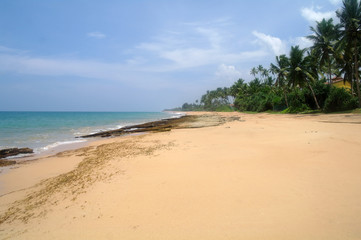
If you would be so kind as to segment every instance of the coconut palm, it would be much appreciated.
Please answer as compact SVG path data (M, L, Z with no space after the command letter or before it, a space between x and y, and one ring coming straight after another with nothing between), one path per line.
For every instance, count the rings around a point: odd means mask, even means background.
M353 80L354 76L353 65L352 58L353 60L352 52L350 48L346 48L343 50L337 55L336 60L337 66L338 66L340 70L340 74L342 74L344 75L343 80L344 78L344 82L347 81L350 83L351 87L351 92L353 96L354 92L354 87Z
M344 49L349 48L347 49L352 49L352 56L354 67L354 75L356 82L357 93L359 101L359 107L361 107L361 98L359 76L359 52L361 36L361 24L360 26L361 18L361 6L359 0L343 0L343 8L336 12L336 13L340 20L341 32L340 46Z
M312 93L315 103L318 109L320 109L316 96L311 85L311 81L315 81L315 77L313 75L312 77L312 72L309 68L310 64L309 65L310 58L306 57L304 57L305 49L300 49L299 46L292 46L291 49L290 53L288 71L289 85L293 87L293 88L298 87L302 88L303 87L307 85L310 89Z
M254 76L255 78L258 72L258 70L254 67L253 67L250 72L250 74Z
M235 98L239 93L243 93L244 92L246 87L248 86L246 85L244 80L240 78L241 79L237 79L239 80L233 84L230 88L230 95Z
M262 65L258 65L257 70L257 72L261 74L264 70L264 67Z
M271 64L270 68L270 72L276 76L276 82L275 84L278 88L279 86L283 91L287 107L289 106L288 103L286 91L287 85L287 73L288 75L287 68L288 64L289 66L289 61L286 55L279 55L281 56L276 56L276 65L272 63Z
M311 48L315 55L319 57L319 61L320 67L327 65L328 69L329 78L329 82L331 85L332 71L331 67L332 61L332 57L335 52L334 47L336 43L337 35L337 30L338 25L334 26L333 19L326 20L324 19L320 22L316 22L316 27L309 27L314 34L306 37L311 40L312 40L314 44Z

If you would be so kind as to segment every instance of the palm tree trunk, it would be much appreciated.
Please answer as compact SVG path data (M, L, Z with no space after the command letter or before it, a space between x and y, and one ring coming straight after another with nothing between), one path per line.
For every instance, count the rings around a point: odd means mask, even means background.
M358 74L358 65L356 62L356 85L358 97L359 102L358 107L361 108L361 99L360 86L360 82Z
M310 84L309 82L308 85L311 91L315 102L318 110L319 108L320 110L320 107L317 100L316 96L311 85Z
M329 67L328 65L329 69L329 83L331 86L332 82L332 78L331 65L331 60L329 60Z
M354 95L354 86L353 82L354 84L353 79L353 68L351 71L351 80L350 78L351 86L351 90L353 97Z
M287 96L285 88L283 88L284 95L287 108L289 107L288 102Z
M361 101L360 84L358 70L358 52L357 41L355 41L355 73L356 85L358 97L358 106L360 109L361 105Z

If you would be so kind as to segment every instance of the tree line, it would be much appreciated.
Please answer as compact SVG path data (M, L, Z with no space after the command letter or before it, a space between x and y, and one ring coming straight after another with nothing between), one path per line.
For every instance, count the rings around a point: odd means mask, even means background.
M348 110L361 107L360 78L360 65L361 53L360 49L361 41L361 2L357 0L344 0L342 8L335 12L340 22L336 25L332 19L324 19L320 22L316 22L315 27L310 27L312 34L306 37L314 43L310 48L303 49L298 46L292 46L288 55L276 56L275 61L267 68L260 65L251 69L250 73L254 78L249 82L240 79L231 86L208 91L198 100L194 103L186 103L181 107L172 110L195 111L199 110L216 111L251 111L260 112L269 110L289 112L320 111L328 112ZM351 89L337 88L331 84L333 77L342 77L344 82L350 83Z

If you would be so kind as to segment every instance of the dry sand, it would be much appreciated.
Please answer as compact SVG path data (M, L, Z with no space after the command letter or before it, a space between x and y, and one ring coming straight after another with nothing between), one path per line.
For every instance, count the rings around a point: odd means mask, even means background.
M44 158L18 167L0 175L1 190L0 205L0 239L206 239L350 239L361 239L361 115L344 114L338 115L284 115L223 113L227 116L240 116L242 121L232 121L219 126L189 129L176 129L169 132L154 133L136 136L113 138L93 142L86 148L65 152L49 158Z

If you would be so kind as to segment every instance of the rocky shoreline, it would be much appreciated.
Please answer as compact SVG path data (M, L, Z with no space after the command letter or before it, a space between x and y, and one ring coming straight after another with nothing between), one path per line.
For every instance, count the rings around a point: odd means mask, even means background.
M190 128L196 128L212 126L217 126L229 121L241 120L239 117L228 117L228 118L216 115L202 114L204 115L187 115L176 118L164 119L156 121L140 124L123 127L115 130L105 131L92 134L88 135L81 136L80 138L102 137L106 137L119 136L129 134L151 132L158 132L171 131L171 129Z
M29 154L34 153L33 150L34 149L26 148L7 148L9 149L4 149L0 150L0 167L5 166L16 164L16 161L12 160L5 160L3 159L9 157L13 156L16 156L20 154Z
M88 138L99 137L104 138L109 137L113 137L132 134L139 133L156 132L160 132L171 131L171 129L192 128L199 128L204 127L217 126L229 121L241 120L239 117L226 117L215 114L202 114L200 115L185 115L178 118L172 118L149 122L141 124L132 125L124 127L114 130L104 131L92 134L81 136L76 138ZM4 159L11 156L15 156L21 154L29 154L34 153L32 149L28 148L11 148L0 150L0 167L12 165L18 163L14 160L10 160Z

